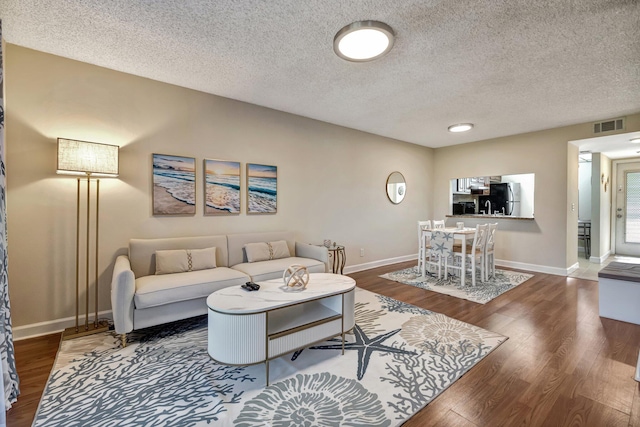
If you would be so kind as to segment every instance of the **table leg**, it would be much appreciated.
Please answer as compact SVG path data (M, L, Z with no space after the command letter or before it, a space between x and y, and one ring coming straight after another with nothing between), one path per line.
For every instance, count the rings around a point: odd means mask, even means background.
M342 275L344 270L344 267L346 263L346 250L344 249L340 249L340 253L341 257L339 266L340 270L340 274Z
M337 266L338 251L336 248L336 250L332 252L333 257L332 262L332 273L337 274L338 271Z
M266 386L269 386L269 339L268 335L269 325L269 314L268 312L264 314L265 316L265 331L264 329L265 337L265 360L266 380Z
M465 286L466 274L466 234L462 234L462 250L461 271L460 276L461 278L461 286Z
M338 248L329 250L329 256L331 259L331 269L332 273L337 274L343 274L344 268L346 261L346 253L345 249L341 248Z
M426 236L424 230L421 234L421 244L425 248L421 251L419 251L419 256L421 256L421 259L419 260L419 264L421 264L421 274L422 278L425 278L426 274L426 264L427 260L426 245Z
M345 348L344 344L345 340L344 323L345 305L345 295L343 292L342 297L342 304L341 321L341 325L342 351L342 355L344 355Z

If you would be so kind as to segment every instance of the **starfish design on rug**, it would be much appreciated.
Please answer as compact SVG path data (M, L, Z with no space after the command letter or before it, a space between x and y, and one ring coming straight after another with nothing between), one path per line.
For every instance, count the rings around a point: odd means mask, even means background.
M373 338L368 337L357 324L354 327L355 342L349 343L344 343L344 350L358 350L358 364L357 377L359 381L363 378L368 366L371 355L374 351L416 355L416 352L401 349L384 345L382 342L399 332L402 329L397 329L378 336ZM338 344L328 345L310 347L310 349L333 350L342 350L342 343Z

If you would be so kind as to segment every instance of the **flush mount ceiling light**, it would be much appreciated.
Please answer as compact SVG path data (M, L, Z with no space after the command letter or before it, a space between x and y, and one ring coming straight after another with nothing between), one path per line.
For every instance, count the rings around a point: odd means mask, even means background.
M448 131L456 133L460 132L464 132L468 131L474 127L475 126L471 123L460 123L462 124L458 124L452 125L448 127Z
M381 22L367 20L369 21L360 21L349 24L338 31L334 38L334 51L340 57L346 60L356 62L364 62L376 59L384 55L392 49L394 42L394 33L392 28L388 25Z
M630 142L633 143L640 143L640 137L637 137L630 139Z

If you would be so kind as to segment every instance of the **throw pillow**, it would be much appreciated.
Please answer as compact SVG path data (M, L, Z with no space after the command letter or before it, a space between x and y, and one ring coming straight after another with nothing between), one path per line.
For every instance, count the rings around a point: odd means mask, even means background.
M202 249L195 249L163 250L156 251L156 275L193 271L207 269L216 268L216 247Z
M246 253L248 263L285 258L291 257L289 249L286 241L282 240L280 241L271 242L251 243L245 244L244 248Z

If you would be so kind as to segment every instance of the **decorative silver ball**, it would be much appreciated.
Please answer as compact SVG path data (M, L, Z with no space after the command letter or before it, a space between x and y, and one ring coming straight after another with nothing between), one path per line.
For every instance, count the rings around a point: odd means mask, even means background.
M305 289L308 283L309 279L309 275L308 271L306 267L302 265L295 264L290 266L284 271L283 278L284 284L289 287L294 289L301 290Z

